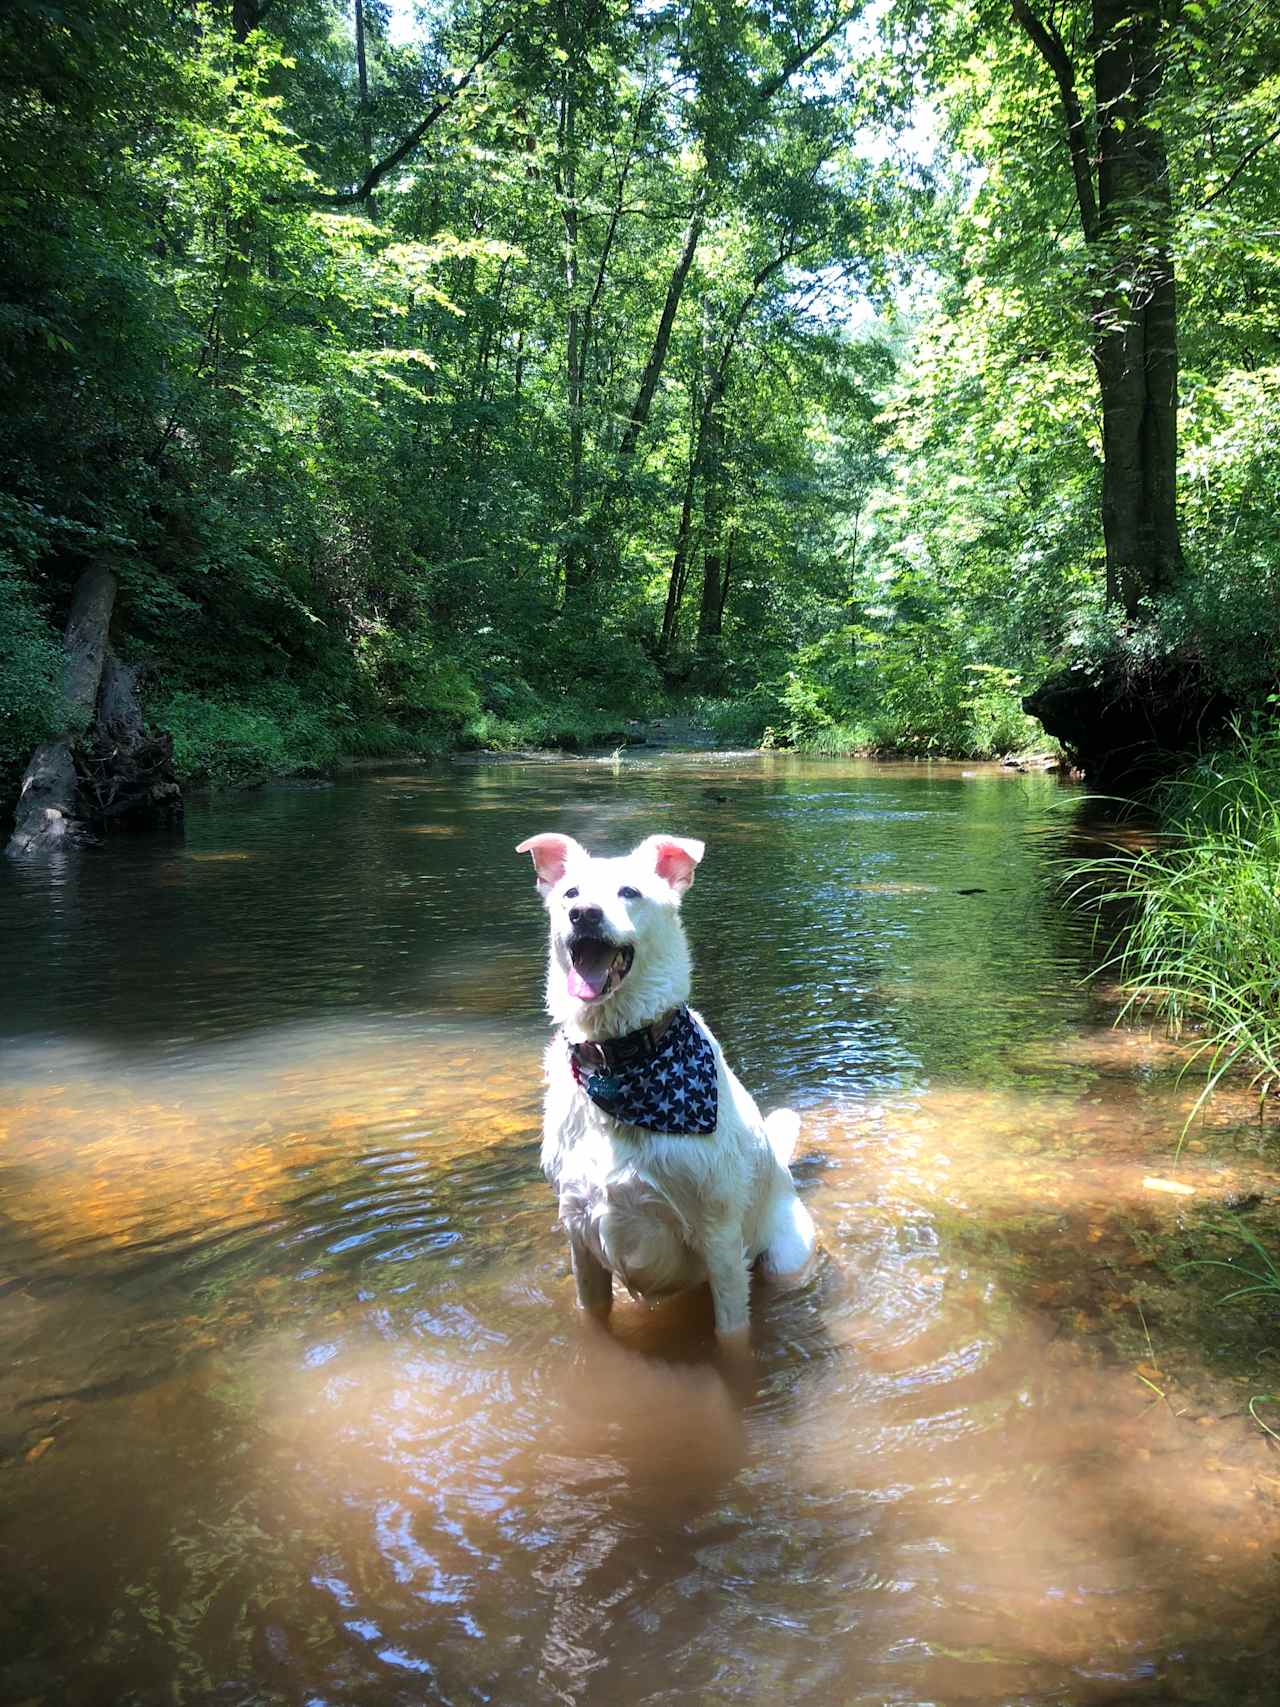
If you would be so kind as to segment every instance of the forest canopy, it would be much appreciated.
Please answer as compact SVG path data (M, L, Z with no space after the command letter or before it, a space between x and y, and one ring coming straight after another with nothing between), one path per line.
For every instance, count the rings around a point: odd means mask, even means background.
M12 786L33 744L64 725L60 631L85 568L106 564L120 586L114 623L143 667L148 715L174 733L183 775L219 778L367 753L604 737L691 695L712 725L739 739L994 754L1033 738L1020 696L1045 683L1155 696L1189 680L1222 713L1264 703L1276 684L1280 386L1280 50L1268 6L1192 0L715 4L694 0L526 0L391 7L380 0L8 0L3 9L0 205L0 768Z

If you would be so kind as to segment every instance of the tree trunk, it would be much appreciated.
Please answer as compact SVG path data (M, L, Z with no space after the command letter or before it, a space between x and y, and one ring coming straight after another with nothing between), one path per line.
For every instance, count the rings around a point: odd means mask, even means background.
M731 583L737 544L737 529L731 531L725 553L723 571L720 582L720 594L716 620L716 634L722 631L724 615Z
M659 661L668 659L674 641L680 608L687 580L693 500L700 455L700 444L696 441L691 447L678 530L658 651Z
M236 41L243 44L259 21L259 6L255 0L232 0L232 15L233 31Z
M722 607L721 572L721 535L723 500L723 427L722 406L726 383L727 361L714 376L707 414L703 462L703 574L697 638L699 651L720 634L720 614Z
M634 454L641 433L647 423L654 395L664 367L672 331L686 282L696 254L705 222L706 192L705 182L697 190L693 211L683 237L681 251L671 275L658 327L619 449L619 459L626 460Z
M863 505L860 501L854 509L845 605L850 654L857 657L857 625L860 612L857 590L858 559L860 526Z
M182 813L181 791L174 774L172 737L164 733L147 733L138 693L139 667L126 665L108 648L102 674L96 726L77 751L81 804L95 825L171 820Z
M1133 617L1141 600L1165 592L1182 565L1176 508L1177 411L1177 337L1176 288L1169 246L1170 202L1167 156L1160 131L1150 124L1162 77L1158 48L1159 14L1151 0L1094 0L1096 110L1098 114L1098 220L1094 251L1103 271L1107 290L1099 309L1096 360L1103 406L1103 513L1108 599Z
M77 583L64 635L64 695L67 713L66 733L77 734L91 721L107 651L109 626L116 596L115 576L102 565L95 565L84 571Z
M108 648L104 663L98 698L98 723L100 731L116 744L135 747L144 737L145 727L138 694L139 667L126 665Z
M1175 582L1182 566L1176 503L1177 425L1177 298L1170 244L1171 202L1166 149L1153 112L1162 83L1158 0L1093 0L1092 38L1096 141L1077 91L1074 64L1054 21L1042 19L1026 0L1012 0L1012 13L1056 78L1090 274L1103 291L1092 311L1103 424L1103 528L1108 599L1134 617L1142 600L1159 595Z
M563 561L564 600L567 605L590 577L583 546L583 359L578 288L579 256L579 216L577 203L576 110L572 90L564 97L560 128L563 162L559 185L562 202L565 240L564 277L567 305L566 334L566 367L569 431L568 532Z
M7 845L7 853L12 856L47 854L75 839L77 828L73 815L77 780L68 737L43 744L37 748L24 774L15 819L15 828Z
M367 175L373 163L365 35L364 0L354 0L355 33L361 132L364 171Z

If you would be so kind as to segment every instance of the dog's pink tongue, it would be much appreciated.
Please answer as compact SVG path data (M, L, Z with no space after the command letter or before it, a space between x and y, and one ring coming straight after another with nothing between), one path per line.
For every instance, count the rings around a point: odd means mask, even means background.
M609 967L607 963L596 973L584 973L575 966L570 966L567 980L568 990L571 996L580 1000L593 1000L598 998L604 990L609 974Z

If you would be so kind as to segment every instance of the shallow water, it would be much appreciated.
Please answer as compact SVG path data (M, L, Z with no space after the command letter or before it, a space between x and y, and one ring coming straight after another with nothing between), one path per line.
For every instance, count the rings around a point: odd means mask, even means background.
M194 806L182 844L123 842L54 871L0 871L0 1040L0 1700L33 1703L701 1703L982 1704L1275 1701L1280 1680L1274 1621L1280 1468L1220 1376L1205 1369L1195 1404L1160 1398L1163 1321L1151 1242L1182 1210L1142 1181L1173 1172L1198 1193L1269 1175L1239 1108L1172 1158L1189 1098L1169 1045L1111 1029L1104 1001L1081 985L1092 946L1054 897L1051 864L1072 835L1073 799L1051 779L933 766L628 755L621 764L487 765L366 775L326 788L277 787ZM805 1115L797 1174L826 1249L810 1286L754 1299L755 1371L728 1380L715 1359L706 1298L618 1307L608 1336L577 1319L552 1197L537 1168L542 928L521 837L554 826L614 851L659 828L706 836L709 853L686 903L698 1003L765 1108L787 1100Z

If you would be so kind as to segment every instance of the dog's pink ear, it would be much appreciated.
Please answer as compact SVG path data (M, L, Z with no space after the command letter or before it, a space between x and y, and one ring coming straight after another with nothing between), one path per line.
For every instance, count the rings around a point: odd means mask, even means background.
M662 836L651 836L635 850L636 855L652 858L657 875L666 881L679 896L692 884L695 870L705 851L705 844L697 839Z
M574 855L585 855L585 851L573 838L555 833L543 833L527 839L517 846L516 853L529 853L533 860L539 892L545 895L560 881L564 874L568 860Z

